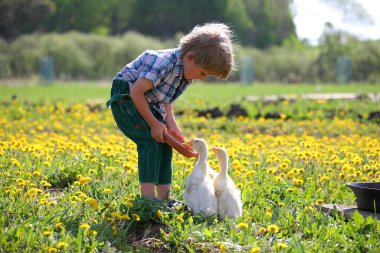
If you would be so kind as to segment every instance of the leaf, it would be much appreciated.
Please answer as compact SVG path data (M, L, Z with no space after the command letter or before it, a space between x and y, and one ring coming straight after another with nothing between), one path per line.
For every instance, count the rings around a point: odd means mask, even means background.
M357 227L361 227L363 225L364 221L364 219L362 215L356 210L351 217L356 224Z

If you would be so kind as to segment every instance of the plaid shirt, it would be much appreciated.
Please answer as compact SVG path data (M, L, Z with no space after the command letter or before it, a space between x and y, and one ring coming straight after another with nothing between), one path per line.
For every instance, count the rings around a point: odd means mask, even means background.
M145 51L136 59L127 65L116 75L115 79L119 79L127 81L129 83L130 87L133 86L138 78L142 78L150 80L153 82L154 88L146 92L145 96L150 107L156 110L165 118L166 114L164 106L164 103L172 103L180 96L191 82L191 80L186 80L183 76L183 61L181 52L179 48L173 48L175 49L160 50L156 51L150 50Z

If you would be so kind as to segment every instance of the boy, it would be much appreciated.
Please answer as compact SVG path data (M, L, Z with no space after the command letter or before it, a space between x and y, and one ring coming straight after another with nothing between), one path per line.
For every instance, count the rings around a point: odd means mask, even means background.
M137 145L139 179L141 195L154 199L156 187L158 200L169 198L172 176L172 148L164 143L163 132L168 129L182 140L184 140L183 134L176 121L174 116L172 104L185 90L194 79L204 80L208 76L214 76L219 79L226 80L234 66L234 59L232 43L233 34L228 26L217 22L194 27L192 31L182 38L178 48L157 51L147 50L136 59L124 67L114 78L111 91L111 98L107 103L107 107L111 108L113 116L120 130Z

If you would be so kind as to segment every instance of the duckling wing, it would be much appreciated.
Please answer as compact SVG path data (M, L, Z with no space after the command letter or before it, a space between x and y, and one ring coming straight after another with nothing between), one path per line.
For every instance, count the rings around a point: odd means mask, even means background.
M226 217L230 218L234 218L238 217L242 215L242 202L240 196L240 191L236 189L230 189L222 191L218 197L218 208L219 216L222 220Z

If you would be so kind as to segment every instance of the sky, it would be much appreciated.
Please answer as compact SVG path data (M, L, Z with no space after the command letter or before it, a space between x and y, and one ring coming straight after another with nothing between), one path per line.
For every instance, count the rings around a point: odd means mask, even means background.
M338 10L334 9L318 0L294 0L293 10L295 14L294 22L295 22L297 34L300 39L307 39L312 44L318 44L318 40L323 32L325 22L330 22L336 30L346 31L357 36L362 39L380 39L380 0L355 0L365 8L372 17L374 21L374 25L361 25L343 22L342 15Z

